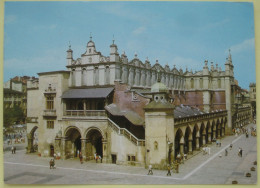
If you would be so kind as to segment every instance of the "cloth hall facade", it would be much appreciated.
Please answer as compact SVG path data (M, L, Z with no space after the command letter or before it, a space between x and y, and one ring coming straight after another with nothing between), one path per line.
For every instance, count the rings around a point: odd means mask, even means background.
M209 65L206 59L202 70L195 72L175 68L171 68L167 65L161 66L158 60L152 65L147 58L143 63L137 55L130 61L125 53L119 55L117 45L113 42L110 46L110 56L105 56L96 50L95 44L91 38L87 45L86 51L77 59L73 59L73 52L70 47L67 52L67 70L38 73L40 81L27 81L27 87L28 93L27 114L28 152L35 152L33 134L38 130L38 153L42 156L51 156L55 154L64 159L77 157L78 150L82 152L85 161L92 161L95 153L102 156L103 162L129 165L144 166L151 164L156 168L163 169L176 157L177 153L187 153L189 156L206 144L211 144L213 138L221 138L232 133L234 127L247 124L251 117L251 108L241 103L235 112L233 108L234 104L238 102L236 96L237 88L234 76L234 67L230 52L225 63L225 70L222 71L218 65Z

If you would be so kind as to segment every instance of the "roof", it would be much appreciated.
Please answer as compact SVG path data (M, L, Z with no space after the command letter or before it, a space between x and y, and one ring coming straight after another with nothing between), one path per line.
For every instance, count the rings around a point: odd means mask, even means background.
M110 88L97 88L79 89L71 89L67 91L66 91L62 94L61 98L67 99L72 98L105 98L115 89L112 87L108 87Z
M107 106L105 106L105 109L110 113L115 116L123 116L131 122L132 124L137 125L144 125L144 119L136 113L130 110L120 110L116 104L113 103Z
M177 118L189 117L198 115L203 114L204 114L206 113L202 111L196 108L195 108L188 106L180 105L182 106L176 106L174 110L174 117Z
M150 110L148 109L153 110L157 109L155 110L161 109L165 110L174 109L174 105L170 104L172 103L167 102L163 102L159 101L160 102L153 101L151 102L143 108L146 110Z

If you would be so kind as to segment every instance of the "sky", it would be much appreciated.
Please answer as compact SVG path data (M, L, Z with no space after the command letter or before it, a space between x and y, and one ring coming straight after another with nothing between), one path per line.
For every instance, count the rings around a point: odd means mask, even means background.
M66 52L70 44L73 51L73 58L78 59L86 50L86 46L91 34L96 46L96 50L101 52L104 56L109 56L110 48L113 38L120 54L125 52L129 60L133 59L136 52L139 59L144 62L147 56L153 66L156 60L164 67L167 63L172 69L175 64L177 69L198 71L203 69L205 59L216 64L224 70L224 65L230 48L233 62L235 78L242 88L248 89L250 83L256 81L255 64L255 43L253 3L211 2L5 2L4 29L4 83L14 76L34 76L38 77L37 73L51 71L66 70Z

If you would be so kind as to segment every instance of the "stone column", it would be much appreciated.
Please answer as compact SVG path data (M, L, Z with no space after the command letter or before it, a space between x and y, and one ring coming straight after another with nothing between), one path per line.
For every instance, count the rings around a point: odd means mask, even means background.
M221 133L221 128L217 130L218 132L218 138L222 136Z
M180 143L180 154L184 154L184 144L182 143Z
M192 141L194 140L189 140L189 149L188 154L192 154Z
M216 138L216 130L213 130L213 138Z
M151 86L151 77L149 69L146 73L146 85L147 87Z
M94 156L94 154L92 154L91 145L91 140L89 139L85 139L85 148L86 160L92 160Z
M106 139L102 139L102 143L103 149L102 147L103 151L103 161L102 162L106 163L107 161L107 156L108 158L107 153L108 149L107 148L107 140Z
M86 147L85 142L86 144L86 139L82 138L81 139L81 151L83 158L83 160L86 159Z
M202 144L205 145L206 143L206 138L205 140L206 134L204 134L202 135L203 139L202 138L203 142Z
M208 144L211 144L212 140L211 139L211 132L208 132Z
M134 85L139 86L140 84L140 70L141 69L137 68L135 70L136 75L135 73L135 81Z
M140 85L142 86L146 86L146 77L145 79L146 75L146 71L145 70L141 70L141 81Z
M61 157L62 159L66 159L66 152L65 154L66 150L66 139L67 138L63 137L61 139L61 149L60 147L61 151Z
M83 100L83 107L85 117L86 115L86 111L87 109L86 104L86 100Z
M226 128L222 127L222 137L226 136L225 135L225 129Z
M28 143L27 149L27 153L32 153L33 151L33 140L32 135L31 137L28 133L27 135L27 139Z
M200 146L199 148L199 138L201 137L196 137L196 150L199 150Z

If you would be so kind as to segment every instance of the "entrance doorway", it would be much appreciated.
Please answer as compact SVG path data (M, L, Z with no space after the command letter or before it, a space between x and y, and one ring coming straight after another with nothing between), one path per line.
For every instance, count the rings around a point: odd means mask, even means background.
M50 145L50 157L54 157L54 149L53 145Z
M102 135L99 130L95 129L92 129L87 133L86 138L87 142L86 143L87 146L86 147L87 158L91 158L92 155L93 157L95 153L103 158L103 152Z
M78 151L81 151L81 135L77 128L70 128L66 133L66 135L65 133L67 139L66 142L66 147L65 152L66 158L70 158L77 157L78 153Z
M116 164L117 156L114 154L111 155L112 159L112 163L115 164Z

